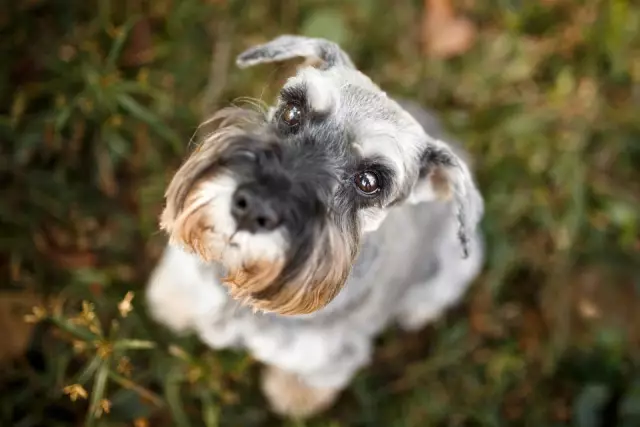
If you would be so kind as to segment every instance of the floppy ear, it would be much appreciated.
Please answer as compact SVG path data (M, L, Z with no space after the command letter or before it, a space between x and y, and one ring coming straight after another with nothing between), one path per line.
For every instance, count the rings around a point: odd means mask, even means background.
M318 59L322 61L320 68L327 69L336 66L341 66L351 68L355 67L349 56L335 43L324 39L290 35L282 35L266 43L252 47L242 53L237 57L236 61L237 67L244 68L263 63L278 62L300 57L311 59Z
M484 204L482 197L476 186L471 172L461 153L456 153L449 144L437 139L430 139L421 156L420 162L421 166L418 179L409 197L409 202L416 203L434 201L452 202L458 225L458 238L462 247L463 257L467 258L469 254L469 241L475 230L483 214Z

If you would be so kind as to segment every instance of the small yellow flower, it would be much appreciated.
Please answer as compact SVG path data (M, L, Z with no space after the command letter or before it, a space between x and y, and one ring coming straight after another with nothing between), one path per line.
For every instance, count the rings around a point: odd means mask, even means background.
M117 372L127 377L131 376L132 369L132 365L129 358L127 357L122 357L119 361L117 367Z
M74 341L72 345L73 345L73 349L76 354L79 354L83 352L87 349L87 343L83 341Z
M94 106L94 104L92 100L87 98L80 98L78 102L79 106L83 113L87 114L93 112Z
M47 317L47 312L45 308L41 306L34 306L32 309L32 313L24 316L24 321L27 323L37 323Z
M89 330L96 335L101 335L101 331L97 324L93 323L91 323L88 327Z
M120 313L123 318L127 316L133 309L131 302L132 301L134 297L134 293L130 291L128 291L123 300L118 304L118 309Z
M204 373L201 367L195 366L190 366L187 370L187 378L190 383L193 384L200 380L203 377Z
M144 418L138 418L134 420L134 427L149 427L149 423L148 419Z
M61 108L65 106L67 102L66 101L66 97L63 95L65 94L56 94L55 99L55 104L56 108Z
M109 413L111 408L111 402L107 399L101 399L99 403L98 409L97 407L96 410L96 416L99 417L104 413Z
M79 397L85 400L88 396L87 391L79 384L75 384L64 387L63 393L69 395L71 401L76 401Z
M84 321L88 324L89 324L95 320L94 304L93 306L93 304L83 300L82 305L82 311L81 315Z
M115 114L109 118L109 123L112 127L117 128L121 126L123 122L123 119L121 115L117 114Z
M145 68L141 68L137 75L136 79L140 84L145 85L148 83L149 75L149 69Z
M104 341L95 342L97 353L100 358L105 359L113 352L113 348L111 344L108 342Z
M106 30L107 34L111 37L115 39L116 38L123 34L123 28L119 26L114 26L113 24L109 24L109 25Z
M53 296L49 301L49 306L53 316L58 316L58 317L62 316L64 303L64 298L60 296Z

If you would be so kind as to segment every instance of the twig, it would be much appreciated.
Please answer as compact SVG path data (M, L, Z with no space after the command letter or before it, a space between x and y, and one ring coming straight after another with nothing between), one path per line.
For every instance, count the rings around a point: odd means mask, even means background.
M124 388L132 390L139 394L143 398L149 401L157 407L162 407L165 403L163 399L158 395L153 392L118 374L112 371L109 371L109 378Z
M215 32L215 42L212 51L212 56L207 85L203 94L201 111L204 119L210 116L216 108L220 97L227 82L227 75L230 63L231 55L231 44L232 24L230 19L223 19L218 22L218 26Z

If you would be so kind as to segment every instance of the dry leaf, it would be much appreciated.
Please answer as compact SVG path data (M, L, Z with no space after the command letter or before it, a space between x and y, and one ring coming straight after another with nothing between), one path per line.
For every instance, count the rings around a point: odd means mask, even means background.
M125 49L122 56L122 65L129 67L138 67L148 64L153 61L155 54L153 49L152 30L150 21L147 19L141 19L135 23L132 29Z
M437 57L450 57L462 54L468 50L473 44L476 38L476 29L473 23L469 20L463 17L457 17L451 4L451 0L425 0L425 6L422 25L422 39L424 54Z
M38 305L41 301L39 297L26 292L2 292L0 295L0 328L3 332L3 338L0 347L0 363L20 356L27 348L35 323L46 316L46 311L42 306ZM32 312L27 314L31 308Z

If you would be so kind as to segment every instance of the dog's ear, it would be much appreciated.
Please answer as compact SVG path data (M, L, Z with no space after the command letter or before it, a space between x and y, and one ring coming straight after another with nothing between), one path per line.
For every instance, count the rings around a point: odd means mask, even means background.
M464 159L462 152L456 153L449 144L437 139L430 139L420 158L420 170L418 179L409 197L409 202L416 203L435 201L452 202L458 224L458 237L461 244L464 258L468 257L470 237L475 233L475 229L483 214L484 204L482 197L476 186L474 179L467 163Z
M336 66L341 66L351 68L355 67L348 54L343 51L338 44L325 39L291 35L282 35L264 44L258 45L248 49L239 55L236 60L236 64L241 68L249 67L257 64L264 63L278 62L300 57L308 59L319 59L322 63L319 68L327 69Z

